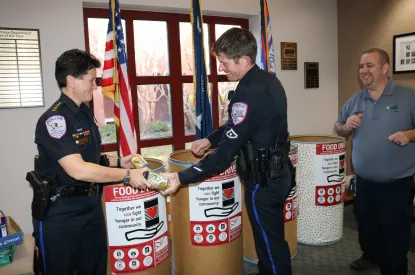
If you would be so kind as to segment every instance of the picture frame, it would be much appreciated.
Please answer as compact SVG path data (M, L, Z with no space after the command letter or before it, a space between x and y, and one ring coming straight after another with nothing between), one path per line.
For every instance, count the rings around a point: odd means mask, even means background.
M393 36L393 74L408 73L415 73L415 32L410 32L412 33L408 33L396 35Z

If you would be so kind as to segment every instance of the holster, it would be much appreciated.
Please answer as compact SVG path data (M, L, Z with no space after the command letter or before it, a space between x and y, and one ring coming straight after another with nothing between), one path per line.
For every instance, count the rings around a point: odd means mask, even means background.
M241 180L246 181L251 179L250 176L250 171L248 168L248 163L247 156L243 149L241 149L236 159L236 169L239 176Z
M26 179L29 182L33 189L33 198L31 207L32 209L32 215L36 220L41 221L45 218L49 210L51 202L52 190L51 186L52 186L51 182L47 180L41 180L37 173L35 171L27 172Z
M238 174L242 180L254 180L255 183L259 183L263 187L267 187L267 178L274 179L279 179L282 170L285 162L288 158L288 154L290 146L289 140L282 144L277 144L268 148L258 149L254 151L250 142L247 142L239 152L237 160L237 170ZM292 170L289 171L295 174Z

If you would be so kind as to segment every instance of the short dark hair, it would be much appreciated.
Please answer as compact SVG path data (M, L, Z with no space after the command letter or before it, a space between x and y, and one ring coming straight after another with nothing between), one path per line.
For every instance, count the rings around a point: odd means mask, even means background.
M383 66L384 63L385 64L389 64L390 61L389 56L387 52L381 49L377 48L372 48L368 50L367 50L360 55L362 56L368 53L378 53L381 61Z
M72 49L67 51L66 51L56 60L55 67L55 78L58 84L59 88L63 88L67 85L66 81L66 77L69 75L77 78L81 78L90 70L94 68L98 68L101 66L100 62L96 57L89 53L85 51L77 49Z
M251 32L248 29L238 28L235 27L228 30L220 36L216 42L212 45L211 52L215 55L223 54L227 56L227 58L232 59L237 63L239 59L243 56L247 56L251 59L251 63L254 64L256 59L257 51L257 43L255 38Z

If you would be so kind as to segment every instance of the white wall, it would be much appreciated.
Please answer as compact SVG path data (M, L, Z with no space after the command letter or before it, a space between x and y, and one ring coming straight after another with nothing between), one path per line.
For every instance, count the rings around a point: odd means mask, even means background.
M277 74L286 89L289 106L289 121L291 134L308 134L312 133L331 134L333 123L337 115L338 66L337 57L337 16L336 1L328 0L288 0L268 1L270 12L276 58ZM18 0L0 0L0 27L25 28L33 28L40 29L41 48L44 90L46 107L25 109L0 109L0 169L1 173L0 208L7 214L13 216L26 232L32 232L30 212L31 190L25 179L25 173L33 168L33 157L36 152L34 141L34 130L38 117L60 96L54 78L54 61L64 51L71 48L84 48L84 39L82 9L83 4L81 0L38 0L34 1ZM203 5L204 13L211 15L223 15L250 18L251 28L254 32L258 33L259 0L204 0ZM135 0L121 0L121 8L153 10L160 11L188 12L190 0L142 0L138 7ZM280 71L280 41L298 42L298 71ZM303 67L304 61L320 61L320 89L304 90ZM92 6L106 7L108 0L92 0L85 5Z
M302 0L294 1L268 1L270 12L276 60L277 75L281 81L286 91L288 102L289 131L291 135L302 134L332 134L333 125L338 113L338 63L337 40L337 1L325 0L316 0L312 1ZM281 49L280 44L282 42L297 42L298 55L297 59L298 69L294 71L281 70ZM318 89L304 89L304 62L319 62L319 70L320 81Z

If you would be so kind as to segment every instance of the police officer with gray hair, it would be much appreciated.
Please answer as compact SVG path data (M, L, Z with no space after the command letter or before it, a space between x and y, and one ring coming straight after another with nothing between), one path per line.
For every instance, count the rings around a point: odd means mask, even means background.
M192 152L197 155L202 155L211 147L218 147L215 151L208 155L197 164L178 173L163 174L169 178L169 185L164 194L174 193L182 185L198 182L227 168L237 154L237 167L238 173L245 185L245 201L253 231L256 249L259 260L259 272L263 275L291 275L290 251L287 243L284 238L284 229L283 206L292 185L291 164L288 158L287 103L284 89L276 76L260 69L255 63L257 52L257 46L255 38L249 30L238 28L231 28L222 35L212 46L212 51L216 56L220 65L218 70L225 72L229 81L239 81L235 92L230 101L228 110L229 120L206 138L196 141L192 145Z

